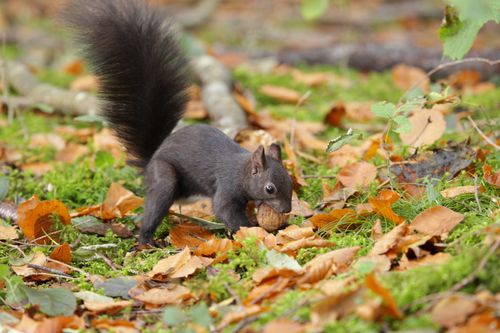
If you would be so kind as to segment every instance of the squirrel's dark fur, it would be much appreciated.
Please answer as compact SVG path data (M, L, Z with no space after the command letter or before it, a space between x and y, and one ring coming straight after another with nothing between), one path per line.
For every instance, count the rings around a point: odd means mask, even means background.
M275 144L271 145L268 156L261 145L253 154L242 148L217 129L204 125L187 126L171 133L185 110L187 81L185 74L187 62L161 12L150 7L142 0L71 0L63 12L63 20L75 31L76 40L82 45L85 56L99 80L99 95L101 103L101 112L133 158L132 163L143 169L145 177L146 195L144 218L140 231L139 244L151 243L154 232L175 200L195 195L211 196L215 214L232 231L250 224L244 210L249 200L267 203L278 212L288 212L291 208L292 181L282 165L279 146Z

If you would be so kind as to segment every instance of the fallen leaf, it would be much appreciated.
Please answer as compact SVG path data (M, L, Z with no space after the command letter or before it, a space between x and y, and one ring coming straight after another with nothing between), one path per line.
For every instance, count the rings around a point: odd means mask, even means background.
M19 238L19 236L17 232L17 230L14 226L6 225L0 223L0 240L14 240Z
M258 130L247 129L243 129L237 133L234 139L242 147L250 151L255 151L261 144L267 150L271 144L276 142L276 139L271 136L268 132L260 129Z
M85 145L69 142L71 143L67 144L65 148L63 149L56 155L55 160L59 162L66 163L72 163L79 159L81 157L85 155L89 152L89 148Z
M50 318L44 318L41 320L34 320L30 318L26 315L23 315L22 320L15 326L16 332L35 333L56 333L63 332L63 330L68 329L79 331L85 329L85 322L82 317L74 316L58 316Z
M403 64L399 64L394 66L392 70L392 78L395 86L403 90L410 90L416 85L424 92L429 91L430 80L426 73L421 69L417 67L408 66Z
M328 155L328 166L333 167L344 167L355 162L361 158L361 154L359 150L352 146L347 144L343 146L339 149L333 152Z
M277 332L296 333L302 333L306 331L306 327L302 324L301 324L296 321L290 319L284 318L278 318L266 324L263 329L263 333L273 333Z
M354 247L344 248L335 250L317 256L307 263L304 267L305 273L297 282L301 284L312 284L327 278L333 274L337 274L346 270L352 262L356 254L360 249L359 245Z
M442 137L446 129L446 122L442 113L438 112L433 108L429 109L417 110L408 118L411 125L411 130L407 133L400 133L400 138L404 144L414 147L419 147L432 144Z
M453 257L449 254L444 252L440 252L433 255L427 255L420 259L412 260L408 260L406 256L403 256L399 263L399 269L401 270L412 269L417 267L426 266L434 266L442 264L448 262Z
M187 247L194 248L215 237L211 232L206 229L202 227L189 222L183 222L185 223L178 224L172 227L169 231L169 239L171 244L180 249Z
M442 206L437 206L427 209L418 215L417 215L410 225L411 230L414 230L427 235L434 236L442 236L449 233L454 227L464 219L464 215L459 213L454 212L454 211Z
M56 134L52 133L36 133L31 136L30 145L30 147L41 147L50 146L54 148L58 151L59 151L63 150L66 145L66 143L63 138Z
M474 300L464 295L457 293L443 299L433 307L430 314L433 321L446 328L450 328L457 325L465 322L469 316L473 314L477 310L478 306Z
M381 223L380 219L377 219L374 224L371 231L371 236L372 240L376 241L382 237L383 236L383 232Z
M329 126L339 127L344 116L345 116L346 112L345 106L341 103L337 103L331 107L330 111L325 115L324 120L325 123L331 125Z
M134 323L130 321L122 319L98 318L92 319L91 323L91 327L99 330L103 330L118 333L139 333L139 330L136 328Z
M407 223L401 223L393 228L392 230L385 234L379 239L377 241L374 245L372 249L370 250L369 255L379 255L384 254L395 247L396 247L401 238L407 234L409 229Z
M11 266L12 270L18 275L26 278L28 277L30 278L39 274L40 272L32 267L28 266L28 264L40 266L45 266L47 263L47 257L41 252L37 251L32 254L32 257L29 257L21 263L18 264L14 262ZM47 280L48 279L52 278L46 276Z
M59 261L63 263L70 264L72 259L72 256L71 249L68 243L64 241L64 243L53 250L50 255L50 258Z
M193 100L189 100L185 108L185 113L183 117L186 119L202 120L207 119L209 115L202 101Z
M35 195L19 205L17 212L18 214L18 225L26 238L30 241L36 240L36 243L41 244L47 244L52 242L51 238L56 240L59 238L54 234L50 235L55 229L56 222L52 217L53 215L57 215L61 223L67 225L71 223L71 219L68 210L64 204L57 200L39 201L37 196Z
M243 305L247 306L260 303L266 300L270 300L272 298L276 296L289 287L291 283L290 279L279 276L274 276L276 277L272 279L268 279L264 282L262 282L257 286L252 289L242 301Z
M94 75L85 75L77 78L70 83L70 89L71 91L75 91L92 92L97 91L98 87L98 80L96 76Z
M332 242L318 237L312 236L310 237L297 240L289 242L279 249L279 251L287 253L290 252L294 252L298 250L303 248L314 247L331 247L336 245Z
M381 284L377 280L374 272L371 272L366 276L365 281L366 286L373 292L379 295L383 299L389 310L389 314L393 317L397 319L403 319L403 314L394 300L392 296L388 290Z
M194 273L198 269L204 267L203 263L198 256L192 256L188 247L185 247L182 251L174 255L168 257L159 261L148 274L152 279L159 281L164 281L169 279L186 277Z
M360 288L356 288L344 292L326 296L311 307L311 321L314 327L321 328L328 322L333 322L352 313L359 303L364 291Z
M386 189L382 189L375 198L371 197L368 200L374 211L378 214L388 219L396 224L402 224L405 220L404 218L396 214L392 209L391 205L397 201L401 197L397 193L391 190Z
M449 75L448 80L449 84L457 88L461 89L468 86L474 86L478 84L481 80L481 75L478 71L472 70L459 70Z
M346 113L346 117L350 120L357 122L365 123L370 121L375 117L371 109L373 102L367 101L369 102L345 102Z
M289 214L293 216L297 216L306 217L313 216L314 212L306 201L299 199L295 191L292 194L292 209L290 213Z
M267 309L258 305L252 305L248 307L242 307L240 306L236 307L232 312L226 313L219 324L218 328L223 328L227 326L238 322L248 317L254 316L265 311Z
M464 194L471 194L475 193L475 186L471 185L473 186L461 186L449 188L443 190L439 193L445 198L451 198Z
M124 154L124 149L118 140L113 134L109 128L105 128L97 133L93 134L93 140L94 148L98 151L105 151L111 153L116 160L120 160Z
M40 176L53 170L54 169L54 165L49 163L41 162L34 162L32 163L28 163L21 165L21 169L25 171L31 172L35 175Z
M356 214L354 210L345 208L346 209L335 209L328 213L317 214L310 218L309 220L316 228L328 231L334 228L343 229L355 223Z
M216 258L213 264L223 261L227 259L227 252L231 250L236 247L236 246L232 240L228 239L214 238L202 243L198 246L194 252L195 255L199 256L203 256L216 257Z
M278 243L283 244L287 243L294 240L300 240L309 237L314 236L314 231L312 227L300 227L296 225L290 225L284 229L279 231L277 235L277 239Z
M91 215L106 220L110 220L119 217L124 217L129 212L143 205L144 199L136 196L131 192L118 183L112 183L102 204L89 207L84 207L77 210L76 214L73 214L73 217L87 215Z
M500 172L493 172L493 170L492 166L485 164L483 166L483 178L491 185L498 187L500 187Z
M69 74L74 75L78 75L82 73L84 69L84 66L82 61L78 59L77 59L70 62L64 66L64 71Z
M101 295L93 292L87 291L82 291L74 293L76 297L83 300L83 304L85 308L94 313L99 314L104 313L112 315L117 313L126 308L132 305L132 302L127 300L116 300L110 297Z
M269 85L265 85L260 88L260 93L268 97L270 97L283 102L295 104L299 102L301 98L300 93L294 90L288 88L277 86Z
M389 271L391 267L391 261L387 256L383 255L368 255L360 258L356 261L355 266L365 265L369 265L373 266L373 270L380 273Z
M368 186L372 182L376 179L377 173L377 168L373 165L367 162L362 161L355 163L342 167L342 168L337 176L338 181L340 181L345 187L356 188L362 187L363 188Z
M161 306L167 304L179 304L193 297L190 291L186 287L179 285L175 285L170 288L154 288L149 290L142 294L134 296L133 298L144 303L148 305L157 306Z

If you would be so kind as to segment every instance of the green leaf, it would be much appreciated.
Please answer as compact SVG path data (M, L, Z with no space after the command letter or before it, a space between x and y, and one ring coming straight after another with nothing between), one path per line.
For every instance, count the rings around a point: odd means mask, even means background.
M362 134L356 133L354 135L354 133L350 127L346 133L339 136L330 141L329 142L325 152L329 153L333 152L339 149L346 144L347 144L356 138L360 138Z
M398 126L394 129L395 132L400 133L407 133L411 131L411 124L408 118L408 117L401 115L394 117L394 120Z
M72 292L67 289L61 288L54 288L38 290L26 288L26 293L28 297L29 303L39 306L42 312L50 316L57 316L61 315L66 316L73 314L76 309L76 298Z
M95 155L95 165L96 167L101 169L113 166L115 161L114 157L108 152L102 151L98 151Z
M391 103L384 102L380 102L373 105L372 105L371 109L372 113L379 117L390 119L396 114L397 110L395 105Z
M104 118L98 115L84 115L73 118L75 121L87 123L97 123L102 124L105 122Z
M207 306L204 302L200 302L202 303L197 304L190 308L188 313L190 317L193 322L204 327L208 328L213 325L213 320L211 315Z
M1 177L0 178L0 201L3 201L7 195L9 190L9 181L7 177L3 176Z
M318 18L327 10L329 3L330 0L302 0L301 3L301 12L303 17L308 20L313 20Z
M166 307L163 313L162 317L163 321L169 325L174 326L179 325L186 322L189 318L177 307L173 306L168 306L170 307Z
M298 262L293 258L283 253L280 253L274 250L271 250L266 252L266 258L269 264L274 267L279 269L280 268L287 268L293 270L301 270L302 268Z
M44 113L50 114L54 113L55 109L51 106L43 103L36 103L34 106L34 108L39 110Z
M443 54L448 57L452 59L461 59L471 48L476 36L483 24L484 23L480 23L468 21L464 21L462 25L454 35L446 37L443 41Z
M0 265L0 280L4 280L6 277L10 275L9 265Z
M120 277L116 278L113 278L97 283L93 286L97 289L104 289L104 295L111 297L115 297L130 298L128 291L137 285L137 280L127 277Z
M8 304L19 305L24 302L27 298L26 291L29 288L24 285L24 282L21 277L17 276L11 276L4 280L7 288L7 292L6 303Z
M460 19L464 21L467 20L483 24L490 20L494 20L498 22L500 18L500 2L497 0L447 0L450 4L456 8L459 14Z

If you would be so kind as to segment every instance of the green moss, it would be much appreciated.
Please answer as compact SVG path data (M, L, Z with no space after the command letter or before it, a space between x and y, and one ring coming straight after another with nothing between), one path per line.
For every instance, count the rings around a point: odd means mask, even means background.
M380 324L377 323L364 321L355 316L351 316L336 322L328 324L324 327L324 332L327 333L376 333L380 332L382 328Z

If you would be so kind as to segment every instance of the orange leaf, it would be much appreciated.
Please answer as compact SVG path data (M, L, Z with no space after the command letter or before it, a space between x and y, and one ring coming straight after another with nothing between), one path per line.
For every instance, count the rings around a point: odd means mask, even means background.
M426 93L429 89L430 80L426 73L421 69L416 67L408 66L403 64L399 64L394 66L392 70L392 76L395 86L404 90L408 90L413 88L416 83L421 90Z
M473 186L460 186L446 189L441 191L440 194L445 198L451 198L464 194L471 194L475 192L475 186L471 185ZM478 191L482 190L482 188L478 188Z
M340 126L342 118L344 117L346 113L346 109L342 103L341 103L334 105L326 115L324 119L324 122L330 125L335 127Z
M301 96L298 92L284 87L269 85L265 85L260 88L260 93L268 97L276 99L280 101L294 104L300 101Z
M401 223L395 227L390 231L378 239L369 253L369 255L378 255L387 253L390 250L396 247L401 240L408 232L408 225L405 223Z
M464 215L453 211L443 206L435 206L427 209L415 217L410 226L412 230L415 230L421 233L432 236L441 236L448 233L459 223L464 219Z
M381 284L377 280L373 271L366 276L365 281L366 286L372 291L380 296L388 307L389 313L391 316L397 319L403 319L403 314L400 310L398 306L392 296L386 288Z
M147 275L154 279L158 281L165 281L169 279L176 278L186 277L194 273L198 269L204 267L202 260L196 256L192 256L188 247L180 252L174 255L168 257L159 261Z
M31 241L37 239L36 243L43 244L51 243L50 237L57 239L56 235L52 235L45 237L42 236L48 235L55 230L55 222L51 215L54 214L59 216L61 223L66 225L69 224L71 219L67 207L62 202L55 200L39 201L37 195L20 204L17 211L18 213L18 224L26 238Z
M201 256L205 256L214 257L217 255L215 261L211 263L213 264L223 261L227 259L227 252L235 247L235 245L233 241L229 239L224 239L214 238L200 244L194 252L195 255Z
M446 122L442 113L434 108L432 109L428 109L418 110L409 117L409 121L411 124L411 131L407 133L401 133L400 136L402 142L413 147L419 147L423 145L431 144L441 138L446 129Z
M167 304L179 304L188 299L193 297L189 289L181 285L174 285L174 287L166 288L154 288L149 290L142 294L134 296L133 298L149 305L156 306L161 306Z
M337 209L333 210L327 214L318 214L314 216L309 219L314 226L318 228L323 228L329 224L333 222L344 222L348 223L353 221L356 216L356 214L354 210L346 208L342 209Z
M68 264L70 264L72 259L72 254L71 249L68 243L64 242L63 244L54 249L50 255L50 258Z
M370 160L374 157L378 150L380 146L380 140L372 140L370 145L369 147L365 152L363 156L363 158L365 161L369 161Z
M75 60L71 62L64 67L64 71L69 74L76 75L78 75L82 73L84 68L83 64L81 60Z
M363 161L344 166L340 171L337 177L338 180L346 187L356 188L361 187L367 187L370 183L376 179L377 174L377 170L375 166L367 162Z
M227 326L231 324L236 323L248 317L254 316L265 311L267 309L258 305L252 305L248 307L240 307L236 310L225 314L225 315L219 325L217 331L219 331Z
M170 243L176 247L181 249L187 247L194 248L204 243L209 240L214 238L214 235L206 229L194 224L188 222L184 222L186 223L179 224L170 229L169 234Z
M124 333L139 332L135 328L135 324L127 320L119 319L114 320L107 318L96 318L91 321L91 327L99 329L103 329L109 331L123 332ZM127 330L123 330L124 327Z
M384 217L397 224L400 224L406 220L392 211L391 205L401 197L395 192L390 190L383 189L385 190L381 190L376 198L368 198L369 203L371 204L375 212L380 215Z
M498 172L494 173L493 170L492 166L485 164L483 166L483 178L491 185L498 187L500 187L500 172Z

